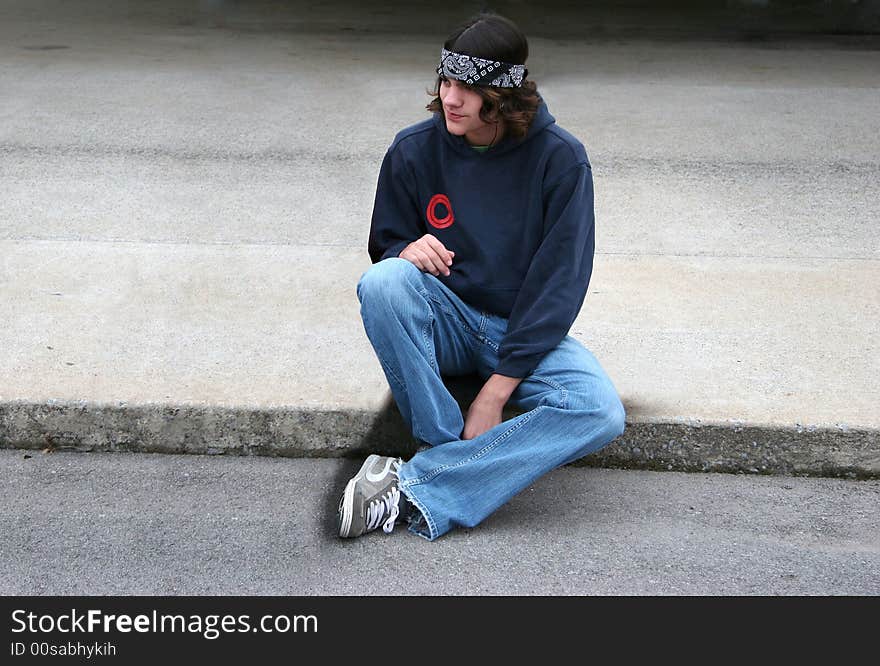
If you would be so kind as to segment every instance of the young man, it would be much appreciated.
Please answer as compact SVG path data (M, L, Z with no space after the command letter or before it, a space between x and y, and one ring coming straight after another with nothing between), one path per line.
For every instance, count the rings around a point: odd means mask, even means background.
M339 505L338 528L341 537L355 537L382 526L386 533L405 520L411 531L432 541L456 526L473 527L545 473L599 449L624 431L624 409L612 384L592 354L567 334L583 303L591 273L594 250L594 218L591 168L582 143L556 124L526 70L527 40L511 20L485 13L458 29L444 44L433 101L428 106L434 117L399 132L382 162L370 229L369 252L373 265L362 277L357 288L365 330L376 352L402 416L424 446L409 461L372 455L347 485ZM441 378L477 372L485 383L464 417ZM502 423L502 410L509 401L527 412Z

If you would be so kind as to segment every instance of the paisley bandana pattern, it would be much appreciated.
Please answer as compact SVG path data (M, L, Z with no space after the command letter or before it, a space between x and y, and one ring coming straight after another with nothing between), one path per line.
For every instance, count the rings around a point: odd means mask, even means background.
M523 64L511 64L453 52L443 49L441 53L441 59L436 71L439 75L463 81L468 84L501 87L520 87L525 77L526 69Z

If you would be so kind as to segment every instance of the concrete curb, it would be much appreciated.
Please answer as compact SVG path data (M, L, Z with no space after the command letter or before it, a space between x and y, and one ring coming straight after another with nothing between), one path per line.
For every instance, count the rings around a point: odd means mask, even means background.
M0 448L67 450L105 452L143 452L310 457L334 457L361 456L370 451L409 457L418 448L392 402L379 411L337 410L309 410L292 407L242 408L187 404L102 404L87 402L50 402L0 401ZM609 446L575 464L588 466L656 470L797 475L869 479L880 478L880 439L877 431L840 428L789 427L739 423L661 422L628 422L625 433Z

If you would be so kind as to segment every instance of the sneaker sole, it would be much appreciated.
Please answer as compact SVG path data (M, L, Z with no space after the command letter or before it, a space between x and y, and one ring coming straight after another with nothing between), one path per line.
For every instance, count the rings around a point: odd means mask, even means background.
M371 468L375 460L379 459L379 455L371 454L365 461L358 472L347 484L344 492L342 502L338 514L339 531L339 536L345 538L352 536L350 533L353 514L353 501L354 489L357 481L365 476L367 471Z

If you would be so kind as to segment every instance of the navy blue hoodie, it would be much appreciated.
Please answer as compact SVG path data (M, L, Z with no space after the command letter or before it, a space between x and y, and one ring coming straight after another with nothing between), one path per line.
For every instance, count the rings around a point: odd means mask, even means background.
M385 155L380 171L367 248L373 263L396 256L411 242L430 232L455 254L449 276L438 278L470 306L508 318L508 329L501 343L497 374L520 378L528 376L547 352L553 349L567 334L582 305L592 271L594 248L594 212L591 168L583 145L557 123L542 102L525 138L506 137L486 152L475 151L462 136L450 135L441 114L400 131Z

